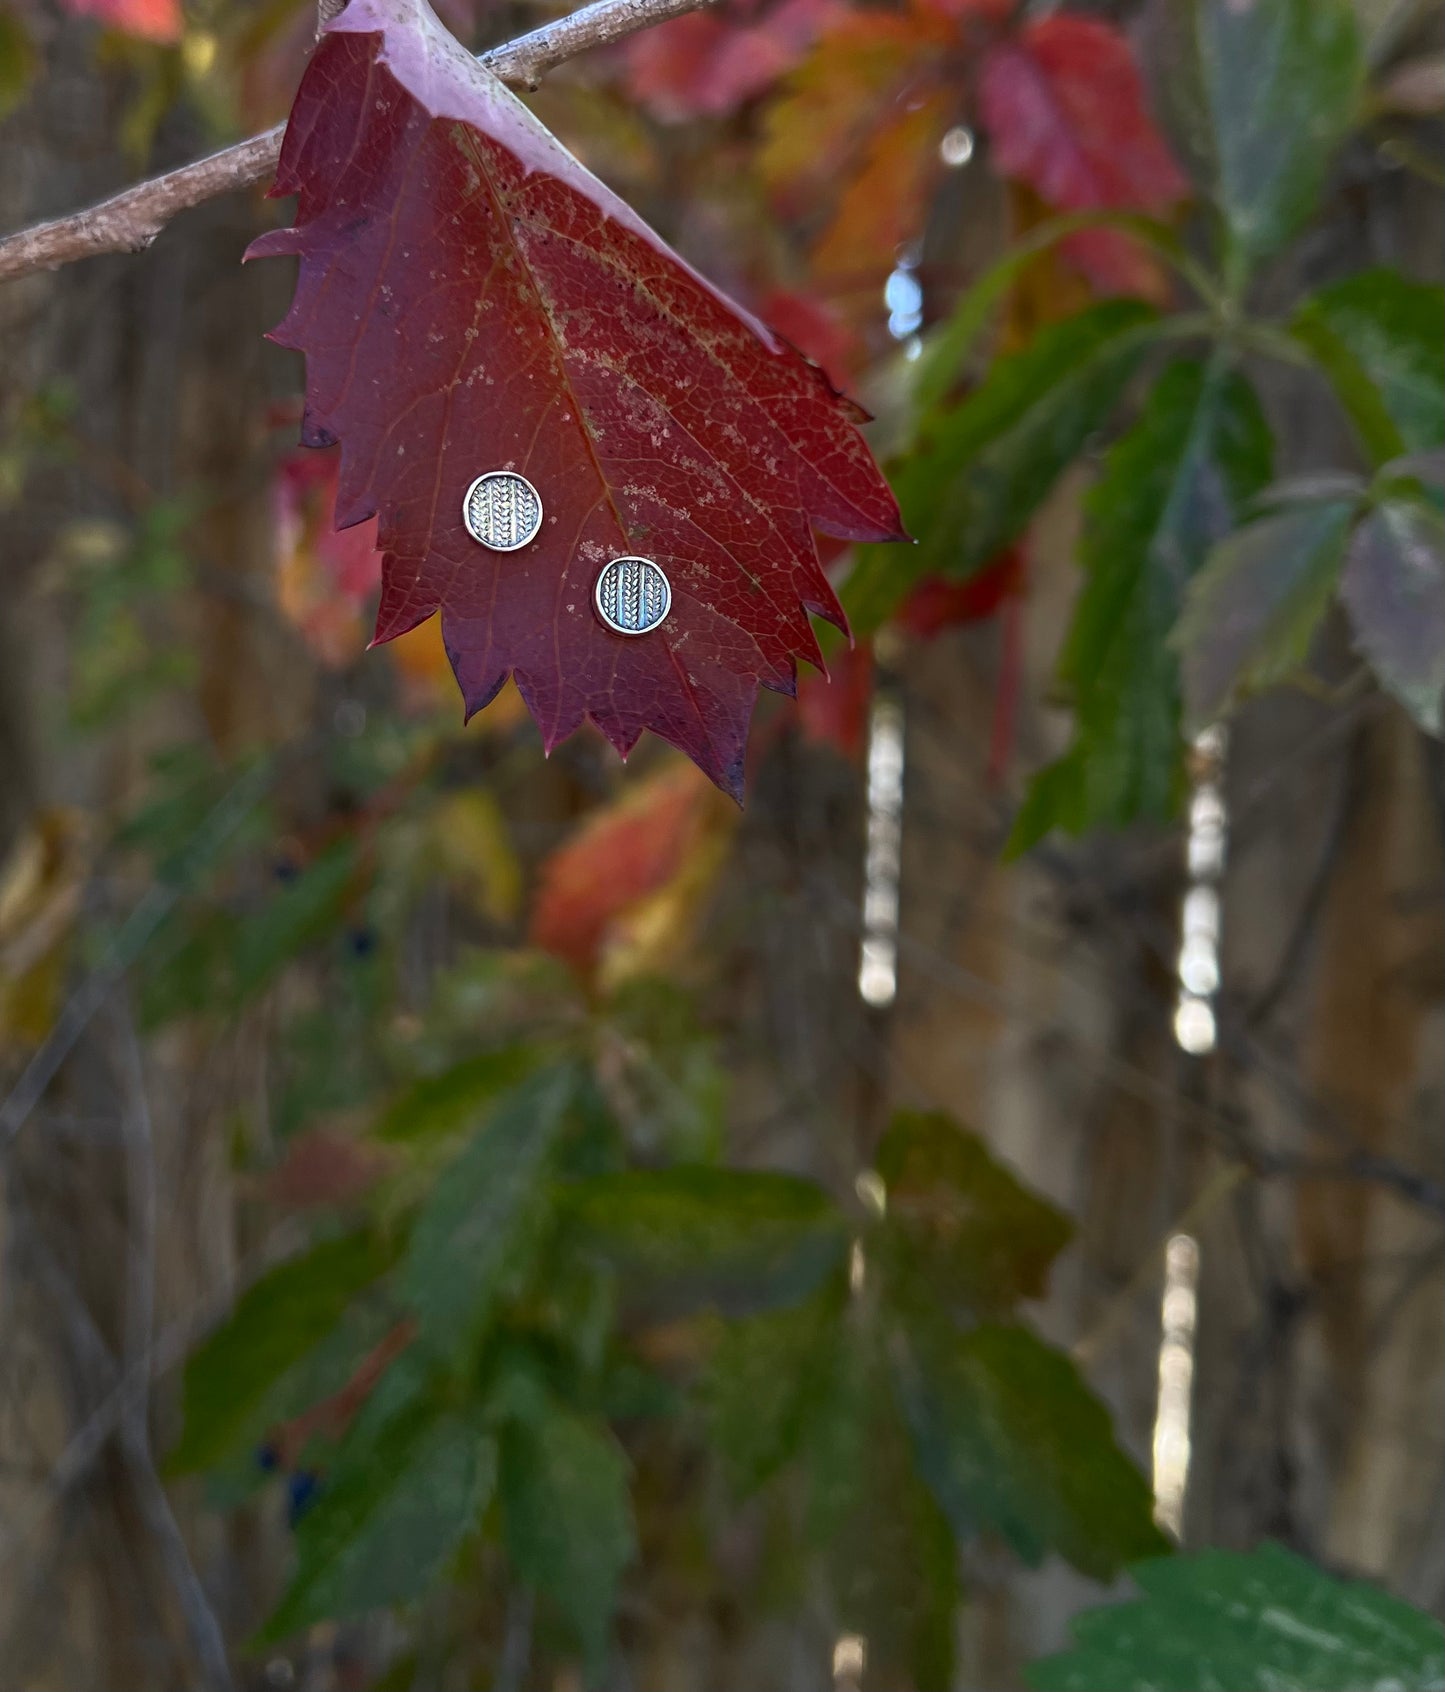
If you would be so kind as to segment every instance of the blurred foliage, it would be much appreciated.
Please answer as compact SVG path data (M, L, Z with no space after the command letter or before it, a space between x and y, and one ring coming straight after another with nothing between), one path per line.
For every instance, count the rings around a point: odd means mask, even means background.
M122 726L153 751L99 842L53 815L0 868L0 1042L36 1043L53 1018L65 973L121 951L146 1030L264 1028L266 1097L234 1135L234 1157L264 1213L303 1214L307 1242L256 1274L188 1362L173 1474L204 1472L219 1508L284 1489L296 1532L290 1580L260 1638L397 1607L396 1686L422 1684L415 1640L475 1677L498 1673L507 1594L536 1594L532 1661L600 1678L611 1653L643 1630L658 1564L708 1594L727 1584L707 1549L739 1518L767 1525L758 1603L821 1605L829 1630L868 1638L870 1683L939 1692L951 1679L963 1556L981 1544L1111 1581L1137 1562L1141 1599L1082 1619L1075 1651L1036 1667L1039 1688L1437 1686L1445 1673L1434 1625L1275 1551L1162 1560L1148 1490L1079 1369L1029 1322L1071 1224L992 1155L985 1135L940 1114L897 1113L854 1190L729 1159L727 1054L707 1011L706 914L737 820L687 765L663 756L621 782L579 751L575 824L539 826L529 790L539 751L510 691L463 737L435 629L360 657L377 567L365 532L332 535L335 462L273 446L278 624L314 689L315 732L222 756L199 734L193 602L210 591L196 528L215 489L164 500L110 472L116 515L63 528L46 581L73 606L65 732L88 744ZM1057 667L1075 737L1021 797L1011 843L1170 819L1182 795L1186 738L1251 692L1300 678L1337 599L1371 670L1426 730L1441 732L1445 683L1445 293L1378 267L1292 294L1266 269L1328 209L1336 150L1382 121L1349 0L1191 0L1178 8L1170 103L1190 106L1188 177L1150 112L1165 105L1112 24L978 0L878 8L738 2L641 37L609 66L544 88L537 104L580 154L675 228L711 230L718 272L832 370L875 391L914 550L861 548L836 563L855 629L927 632L1019 611L1032 523L1062 482L1087 477L1078 598ZM133 94L126 133L141 148L178 98L219 132L280 114L311 35L310 7L109 0L70 8L97 17ZM960 158L1007 178L1017 244L964 285L915 282L919 318L889 339L878 297L888 272L906 277ZM31 395L0 447L0 504L49 466L87 452L71 394ZM1336 407L1356 453L1310 466L1272 432L1259 374L1271 362ZM38 71L27 11L0 10L0 107L22 102ZM848 670L849 712L805 717L853 755L873 664L865 649ZM129 923L79 899L89 875L149 889ZM1043 88L1052 120L1035 134L1022 101ZM444 914L447 944L417 947Z
M1341 1582L1278 1546L1267 1545L1250 1554L1215 1551L1142 1565L1133 1574L1143 1596L1134 1602L1085 1612L1074 1624L1075 1649L1033 1665L1028 1684L1042 1692L1214 1692L1316 1692L1325 1688L1388 1692L1407 1687L1423 1692L1445 1686L1445 1630L1435 1621L1365 1584Z

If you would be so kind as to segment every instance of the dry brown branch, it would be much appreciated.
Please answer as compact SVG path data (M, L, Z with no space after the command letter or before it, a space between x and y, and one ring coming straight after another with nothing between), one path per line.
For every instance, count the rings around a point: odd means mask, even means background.
M144 251L176 214L227 192L251 186L269 176L279 156L284 126L279 126L174 170L135 185L90 208L32 226L0 240L0 281L104 253ZM711 0L598 0L480 56L480 62L507 84L533 88L545 72L583 52L614 43L639 30L701 8Z

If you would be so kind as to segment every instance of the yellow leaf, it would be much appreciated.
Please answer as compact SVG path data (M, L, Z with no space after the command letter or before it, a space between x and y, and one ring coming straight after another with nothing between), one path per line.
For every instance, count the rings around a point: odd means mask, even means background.
M0 867L0 1048L8 1044L34 1045L44 1038L53 1024L64 979L65 950L80 903L85 861L83 819L75 812L56 810L40 813Z
M522 901L522 870L499 808L492 794L485 789L471 788L452 793L441 802L432 815L433 836L443 872L469 895L479 910L494 922L505 926L516 918Z
M832 183L850 174L848 155L856 151L878 124L906 108L912 83L937 77L941 52L954 36L949 22L920 12L909 15L865 11L848 15L820 41L812 56L790 77L785 94L770 108L765 121L765 141L758 160L763 179L772 190L784 194Z
M834 216L813 252L813 270L818 277L868 284L895 265L898 246L920 235L925 217L927 195L937 170L939 138L947 128L954 96L940 89L918 96L905 110L875 130L869 139L860 167L845 189Z

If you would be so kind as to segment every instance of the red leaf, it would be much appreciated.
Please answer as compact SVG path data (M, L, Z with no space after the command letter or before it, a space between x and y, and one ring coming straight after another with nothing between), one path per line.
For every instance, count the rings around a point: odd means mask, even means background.
M1116 208L1161 213L1189 195L1189 186L1148 112L1142 80L1128 42L1113 26L1096 19L1058 12L1026 27L1017 37L993 47L985 60L981 80L982 117L991 136L999 173L1026 181L1049 205L1066 210ZM1068 244L1070 254L1098 285L1126 292L1153 292L1156 268L1136 242L1113 230L1078 233Z
M273 485L279 604L321 662L336 668L353 660L365 645L361 610L380 584L381 558L375 549L375 522L368 522L338 533L334 527L338 462L335 454L295 451L287 454L278 464Z
M293 1469L301 1459L310 1441L318 1436L334 1441L339 1440L393 1363L408 1349L416 1336L416 1321L410 1317L392 1327L382 1339L360 1362L350 1378L338 1391L273 1429L270 1440L284 1469Z
M957 581L939 576L928 577L919 583L896 613L895 622L920 639L930 639L949 628L990 618L1008 601L1022 597L1025 577L1023 555L1015 548L1010 548L985 569L965 580Z
M735 0L732 6L687 15L633 36L624 49L627 88L632 97L663 121L725 115L766 89L800 62L822 29L840 10L837 0L786 0L763 10L745 0Z
M828 677L809 675L800 682L797 717L806 737L833 746L845 756L853 759L862 749L873 691L874 665L871 643L863 642L834 656Z
M532 942L586 971L599 957L611 927L623 914L660 889L680 871L691 849L703 838L708 820L710 791L686 765L676 765L625 791L619 800L587 818L580 830L545 861L531 927Z
M488 703L512 672L549 749L590 717L624 756L648 728L691 755L716 783L739 796L744 744L758 683L792 693L798 657L819 661L809 610L842 624L842 611L819 565L810 525L855 540L901 537L897 507L855 426L861 414L818 371L693 272L551 137L518 101L448 36L422 0L354 0L328 27L298 91L273 191L299 195L297 226L261 237L251 253L301 255L293 308L274 338L308 354L307 444L343 443L337 522L348 526L376 513L385 564L376 640L392 639L441 610L444 638L470 714ZM462 496L479 473L510 467L531 480L547 512L538 540L519 552L493 553L472 540L461 521ZM640 554L657 562L672 581L672 612L653 634L614 634L593 611L593 587L609 559Z
M921 11L960 20L979 19L988 24L1005 24L1015 9L1018 0L915 0L915 5Z
M184 25L179 0L64 0L66 9L76 16L93 16L107 27L134 37L162 43L171 43L179 40Z
M296 1209L347 1204L369 1190L386 1170L388 1160L381 1149L334 1130L318 1127L291 1140L281 1161L265 1178L266 1197L278 1205Z
M790 290L779 289L769 293L759 302L758 315L803 354L822 367L834 386L840 386L853 371L863 350L859 337L842 317L827 304L813 296ZM826 548L821 548L825 566L829 561Z

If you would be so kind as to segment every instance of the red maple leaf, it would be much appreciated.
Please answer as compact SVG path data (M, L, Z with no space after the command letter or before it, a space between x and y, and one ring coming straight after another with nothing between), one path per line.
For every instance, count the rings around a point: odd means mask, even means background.
M901 538L897 506L855 426L864 414L836 393L821 372L703 280L569 154L502 85L464 52L421 0L355 0L328 26L297 93L273 192L299 196L296 226L260 237L251 255L298 254L301 261L293 307L273 338L308 355L305 444L343 444L336 519L344 527L377 514L384 575L375 639L388 641L441 611L444 640L470 716L493 698L511 672L550 748L590 717L624 756L648 728L686 752L723 788L739 796L747 727L758 684L794 692L798 657L821 663L809 611L843 624L842 612L818 562L811 524L846 539ZM462 520L462 499L477 476L502 469L527 477L546 513L533 543L498 553L472 539ZM670 578L672 610L650 634L615 634L594 611L594 588L611 559L643 556Z
M1160 214L1189 195L1189 186L1148 111L1142 79L1128 41L1110 23L1059 12L1034 23L991 49L983 66L980 90L982 116L993 143L999 173L1025 181L1050 205L1067 211L1114 207ZM1068 251L1096 284L1125 292L1152 292L1156 276L1154 264L1137 244L1116 231L1098 230L1071 236Z

